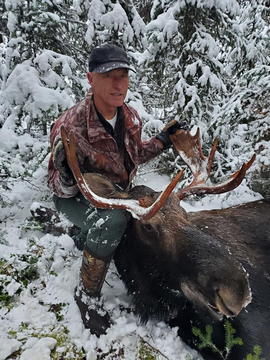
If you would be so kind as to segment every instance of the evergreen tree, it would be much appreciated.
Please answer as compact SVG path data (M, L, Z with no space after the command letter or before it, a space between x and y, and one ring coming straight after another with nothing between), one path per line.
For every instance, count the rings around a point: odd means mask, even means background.
M160 119L166 122L174 117L200 127L204 145L209 146L215 136L220 136L221 146L217 155L218 162L217 174L221 173L229 158L231 169L236 166L235 155L246 161L255 146L260 162L266 166L269 137L268 131L269 111L269 4L266 0L187 1L167 0L163 1L137 0L92 0L24 1L7 0L0 7L0 12L3 20L0 26L1 43L0 48L0 124L20 134L42 128L44 135L52 121L75 102L82 98L89 86L86 77L88 57L92 47L107 42L115 42L126 49L137 71L137 75L131 74L131 83L128 101L137 107L144 122L144 129L150 134L160 129L164 124L153 119ZM175 159L166 157L167 162Z
M146 27L148 46L141 58L143 59L143 69L141 75L141 85L147 89L147 110L158 109L160 115L166 121L173 117L188 121L192 125L200 126L204 144L209 147L215 136L220 136L221 142L217 156L216 175L220 175L229 160L232 170L237 166L236 161L232 162L232 157L242 154L242 161L246 161L254 148L258 147L259 138L266 140L269 118L269 43L269 8L263 5L263 1L252 1L239 2L235 0L223 1L204 1L200 2L188 1L183 2L169 0L161 2L155 1L150 11L151 19ZM174 166L175 160L165 155L166 162L172 161ZM252 109L248 121L247 110ZM247 121L249 130L244 131ZM235 143L239 147L235 153ZM267 145L263 144L264 154ZM239 134L236 131L239 124Z
M99 0L93 0L89 2L85 1L81 1L81 7L87 11L87 25L88 25L85 36L87 43L91 46L96 46L108 42L113 42L127 49L128 47L141 46L142 40L142 36L144 32L144 23L137 11L132 1L132 0L125 1L121 0L120 1L112 0L105 1Z
M221 49L225 49L230 32L231 22L230 18L239 13L239 6L236 0L231 0L225 3L219 1L213 6L212 2L198 2L190 1L180 2L176 1L154 2L151 11L151 20L147 25L147 37L149 44L145 53L145 69L149 69L150 78L154 80L152 93L156 93L160 89L159 103L163 105L163 115L165 119L171 115L198 125L203 129L207 129L210 115L213 110L213 106L223 95L227 90L223 77L223 58Z
M142 46L142 34L145 26L131 0L127 1L73 1L67 0L44 2L40 1L17 2L7 0L4 15L7 20L4 33L6 44L1 51L3 64L1 68L2 88L0 102L2 116L0 123L12 118L16 120L15 131L28 131L35 124L43 127L43 132L46 133L48 125L64 110L83 97L88 86L86 79L87 65L89 53L92 47L101 43L111 41L121 44L129 51L134 52L133 43ZM42 102L40 93L44 89Z
M73 23L68 17L71 11L66 10L66 6L72 6L67 2L50 3L39 1L18 2L6 1L6 14L7 22L4 36L6 41L2 54L2 85L0 102L1 106L1 123L7 122L6 126L13 126L18 133L30 130L36 125L43 129L43 133L46 134L48 125L62 112L73 104L74 98L81 91L82 83L75 71L76 63L71 56L75 54L74 44L69 41L69 32ZM80 63L80 55L77 62Z
M230 92L222 101L217 117L213 121L214 135L220 138L222 152L225 156L227 165L233 169L240 163L247 161L255 151L256 155L256 161L250 176L252 188L269 199L270 173L269 162L270 140L269 128L270 118L270 27L269 23L270 15L270 10L265 1L245 1L237 24L238 40L237 46L231 48L226 57L226 71L229 76L227 81Z

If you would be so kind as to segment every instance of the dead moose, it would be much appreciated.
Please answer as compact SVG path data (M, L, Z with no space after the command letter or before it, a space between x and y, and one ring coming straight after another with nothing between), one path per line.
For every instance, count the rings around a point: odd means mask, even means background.
M180 200L191 194L220 193L231 190L240 184L253 161L254 157L227 181L217 185L212 184L209 179L212 160L217 146L216 141L208 158L203 156L198 133L193 137L189 131L181 130L171 137L173 144L194 175L194 180L190 185L176 193L171 193L180 178L182 172L176 177L163 193L158 193L145 186L134 187L128 193L121 190L102 176L93 174L81 174L76 157L74 136L70 133L69 145L63 128L62 135L70 165L81 191L87 199L97 207L106 208L125 208L131 213L129 224L123 239L114 256L115 265L133 300L135 311L144 322L152 318L165 321L179 328L179 334L186 343L195 348L199 341L192 333L192 327L199 327L204 333L206 325L213 325L213 341L220 350L225 348L224 318L229 318L238 337L242 338L243 345L234 346L229 356L223 357L232 360L244 360L256 344L261 346L265 360L270 360L270 272L269 202L262 200L223 210L204 211L187 214L179 204ZM210 349L199 350L206 360L216 360L220 357Z

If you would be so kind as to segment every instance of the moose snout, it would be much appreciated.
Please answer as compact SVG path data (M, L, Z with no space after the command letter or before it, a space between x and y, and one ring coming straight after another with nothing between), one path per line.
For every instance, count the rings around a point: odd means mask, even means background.
M236 316L240 313L242 309L246 307L251 301L251 293L248 288L243 291L238 290L240 289L236 289L236 291L231 291L233 290L226 286L221 286L216 292L216 296L215 300L216 306L219 312L224 315L229 317Z
M215 319L221 320L223 316L232 317L238 316L238 315L251 301L251 293L248 280L245 273L241 272L233 278L233 276L225 278L221 277L217 280L211 281L208 276L200 276L196 281L192 281L191 279L183 281L181 285L182 290L186 297L195 307L199 307L203 309Z

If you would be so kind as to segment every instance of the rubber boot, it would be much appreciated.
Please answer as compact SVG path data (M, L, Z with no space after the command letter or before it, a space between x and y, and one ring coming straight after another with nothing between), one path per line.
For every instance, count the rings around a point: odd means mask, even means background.
M90 255L86 247L84 246L82 264L80 274L79 284L75 290L75 300L80 310L82 319L86 329L90 329L91 333L99 336L106 333L106 331L111 325L109 314L102 308L102 303L100 299L101 288L102 288L109 266L111 258L105 261L97 259Z

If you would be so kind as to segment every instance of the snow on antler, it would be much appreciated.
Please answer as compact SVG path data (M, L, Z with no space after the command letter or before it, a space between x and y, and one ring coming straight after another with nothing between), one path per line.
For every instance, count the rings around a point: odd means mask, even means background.
M141 200L123 199L114 199L106 198L99 196L93 192L84 177L80 170L76 154L75 145L75 140L73 132L71 131L68 138L65 130L63 126L61 128L61 135L62 139L65 149L67 157L68 163L71 169L76 180L78 186L81 192L87 200L95 206L95 207L107 209L125 209L131 213L133 217L146 220L151 218L158 212L165 202L175 187L182 176L183 170L177 175L151 206L147 207L142 206Z
M180 200L192 194L200 195L205 194L218 194L227 192L239 186L245 176L246 172L255 160L255 153L247 164L243 164L240 170L235 173L228 179L218 184L211 183L210 176L211 167L213 159L218 143L218 139L216 139L212 148L209 156L205 157L203 154L200 141L200 133L199 128L194 136L192 136L189 130L178 130L175 134L171 136L172 143L182 159L190 169L194 177L194 178L190 185L180 190L177 195Z

